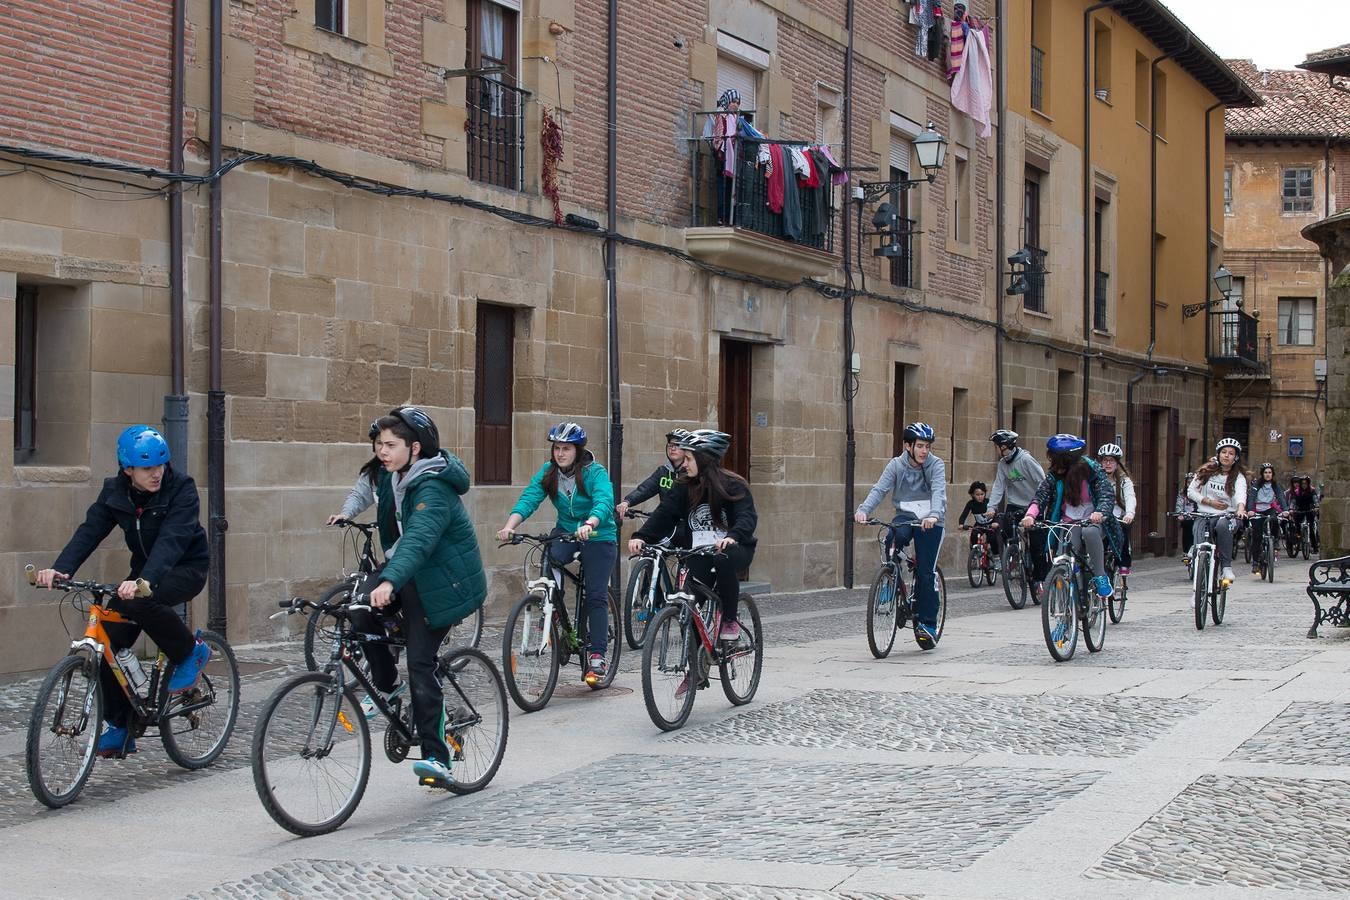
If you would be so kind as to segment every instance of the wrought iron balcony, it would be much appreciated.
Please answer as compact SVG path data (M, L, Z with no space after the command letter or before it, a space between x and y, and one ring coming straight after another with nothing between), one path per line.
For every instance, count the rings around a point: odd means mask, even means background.
M789 215L791 207L785 203L783 212L774 212L768 207L769 180L757 162L761 148L777 144L786 158L789 149L807 147L803 142L759 140L738 138L737 161L732 178L724 178L721 163L706 139L694 139L692 225L696 227L727 226L749 230L778 239L829 252L833 252L833 189L828 183L821 189L797 189L799 216ZM795 179L788 161L786 177Z
M1047 251L1029 244L1024 248L1030 255L1031 259L1026 271L1027 289L1023 299L1023 304L1025 309L1037 312L1046 312L1045 284Z
M890 285L902 287L915 287L913 246L917 223L914 219L901 218L897 220L894 245L900 248L899 255L890 257L890 268L889 275Z
M523 185L524 163L524 127L523 114L529 91L503 83L498 76L469 75L466 80L466 107L467 163L469 177L473 180L519 191Z
M1044 111L1044 100L1043 93L1044 83L1043 79L1045 51L1032 44L1030 60L1030 83L1031 105L1033 109Z
M1208 360L1211 365L1255 370L1260 370L1263 366L1258 354L1257 319L1241 310L1225 310L1210 314L1211 340L1211 350Z

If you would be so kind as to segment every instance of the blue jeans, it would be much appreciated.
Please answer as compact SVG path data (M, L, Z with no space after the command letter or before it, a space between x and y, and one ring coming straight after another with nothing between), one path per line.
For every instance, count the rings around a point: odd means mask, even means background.
M892 524L897 526L892 536L892 549L904 548L912 539L915 546L916 569L915 578L915 616L919 622L936 630L939 604L936 567L945 527L939 524L925 531L920 524L912 521L902 523L896 519Z
M579 552L582 571L584 606L586 613L591 653L604 656L606 650L608 625L608 589L617 558L618 546L615 541L601 541L593 539L584 542L572 540L558 541L550 545L550 556L555 563L561 564L571 561Z

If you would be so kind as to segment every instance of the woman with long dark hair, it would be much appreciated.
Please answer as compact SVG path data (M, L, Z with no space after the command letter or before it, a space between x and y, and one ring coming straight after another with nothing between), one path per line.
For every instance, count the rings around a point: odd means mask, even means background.
M1276 528L1276 523L1269 520L1278 517L1284 517L1287 513L1280 500L1280 490L1277 483L1273 464L1266 462L1260 466L1256 478L1249 487L1247 493L1247 504L1248 516L1254 520L1251 539L1253 550L1252 575L1261 576L1260 557L1256 548L1261 548L1267 528Z
M1198 469L1188 488L1188 496L1196 505L1194 532L1195 543L1204 542L1208 520L1229 512L1236 512L1239 517L1246 514L1247 480L1238 460L1242 445L1234 438L1223 438L1216 444L1216 456ZM1222 569L1221 578L1225 585L1233 584L1234 578L1231 564L1236 520L1224 517L1215 522L1217 560Z
M605 469L586 448L587 436L582 426L573 422L562 422L550 429L547 438L551 446L550 458L525 488L503 527L496 533L499 540L507 540L516 528L532 515L546 497L551 501L557 513L556 530L575 536L575 540L557 541L550 545L550 553L555 563L562 564L580 554L590 645L590 655L584 678L587 684L594 685L605 679L607 666L608 608L608 586L617 558L617 529L612 485Z
M1021 523L1023 528L1029 528L1039 516L1048 522L1077 525L1070 533L1075 550L1086 553L1091 565L1098 595L1103 598L1112 597L1113 589L1104 567L1104 547L1101 523L1111 515L1116 496L1111 480L1096 462L1085 456L1086 442L1073 434L1056 434L1047 441L1049 463L1046 476L1038 488L1034 499Z
M718 554L689 558L689 571L700 581L714 587L720 600L721 624L718 639L732 641L740 638L738 611L740 586L738 573L750 567L756 544L757 514L747 481L721 466L731 438L726 434L709 428L688 432L677 440L686 453L680 478L629 542L630 553L637 555L648 542L657 541L674 532L672 546L687 548L713 546Z
M1116 551L1120 574L1129 575L1132 564L1132 553L1130 526L1135 516L1137 503L1134 483L1124 461L1124 451L1118 444L1108 443L1102 445L1097 452L1098 462L1113 484L1115 491L1113 514L1116 524L1111 530L1114 534L1113 547Z

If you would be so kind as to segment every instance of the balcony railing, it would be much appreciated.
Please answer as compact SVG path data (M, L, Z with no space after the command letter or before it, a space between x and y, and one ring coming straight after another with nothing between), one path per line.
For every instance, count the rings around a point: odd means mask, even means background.
M528 91L505 84L495 76L467 76L466 103L467 164L469 177L473 180L516 190L522 188L524 167L524 128L523 113Z
M1049 252L1028 244L1025 248L1030 255L1031 259L1026 271L1026 276L1028 288L1024 296L1023 304L1025 309L1042 313L1046 312L1045 285L1046 268L1045 261Z
M1043 83L1044 61L1045 52L1039 47L1032 45L1030 63L1031 81L1030 85L1031 101L1031 108L1043 111Z
M917 222L911 219L899 218L896 224L896 235L893 242L900 248L900 255L890 257L890 285L902 287L914 287L914 261L913 256L914 238Z
M713 151L707 139L693 139L692 227L731 226L828 252L833 252L833 189L825 175L825 185L819 189L797 188L799 216L789 216L790 205L785 203L783 212L773 212L768 205L768 178L757 162L761 146L780 144L786 157L789 148L808 146L802 142L738 139L737 161L732 178L722 177L723 164ZM788 162L786 177L796 180Z
M1262 365L1258 355L1257 320L1252 316L1240 310L1228 310L1210 315L1212 334L1211 351L1209 362L1213 365L1234 366L1259 370Z
M1095 273L1094 290L1093 325L1095 330L1108 331L1108 307L1109 285L1110 278L1108 273L1097 271Z

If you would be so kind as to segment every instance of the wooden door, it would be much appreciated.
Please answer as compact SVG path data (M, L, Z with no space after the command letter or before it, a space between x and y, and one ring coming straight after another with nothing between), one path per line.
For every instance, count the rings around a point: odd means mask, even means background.
M480 304L477 311L475 391L475 477L478 484L511 484L513 376L513 310L507 307Z
M720 346L719 429L730 435L731 442L723 466L749 480L750 472L751 394L751 343L723 339Z

